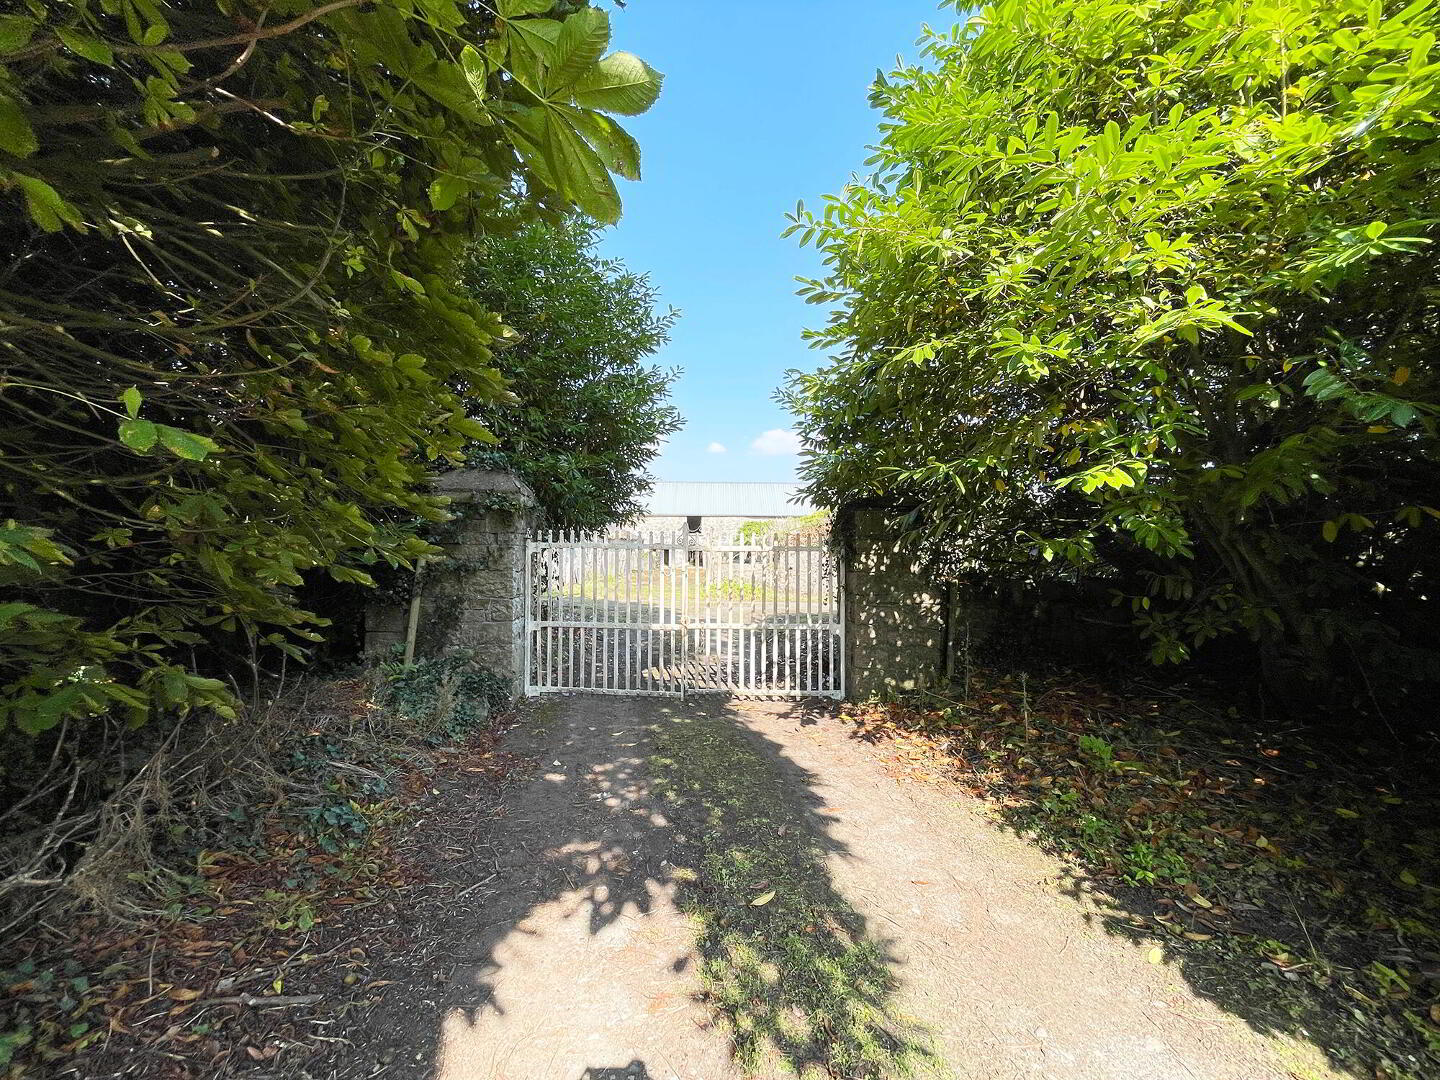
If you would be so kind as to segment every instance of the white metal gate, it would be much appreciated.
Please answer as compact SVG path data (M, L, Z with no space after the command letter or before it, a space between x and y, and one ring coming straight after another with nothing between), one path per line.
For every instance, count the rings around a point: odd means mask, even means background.
M782 537L725 545L705 544L695 535L587 536L547 531L526 542L526 693L573 692L679 695L710 692L756 697L843 697L843 630L840 571L837 560L818 537Z

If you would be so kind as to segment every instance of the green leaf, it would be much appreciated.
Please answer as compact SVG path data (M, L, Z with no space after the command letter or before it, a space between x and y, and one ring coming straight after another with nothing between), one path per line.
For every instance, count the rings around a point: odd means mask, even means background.
M573 85L573 97L576 105L624 115L638 115L648 110L659 97L664 76L638 57L626 52L616 52L604 58L582 75Z
M28 45L37 25L37 20L31 17L15 15L0 16L0 54L16 51Z
M1337 539L1339 531L1339 522L1333 520L1326 521L1322 527L1322 536L1328 542L1333 542Z
M156 445L158 434L157 425L150 421L131 418L120 423L118 433L120 441L130 449L140 453L146 452Z
M435 179L429 186L428 193L432 208L438 211L444 211L452 208L460 196L466 192L468 185L462 178L451 174L445 174Z
M529 19L510 24L510 69L513 76L534 93L542 96L546 70L555 58L555 51L561 28L561 22L548 19Z
M499 14L505 18L513 18L517 16L542 14L551 10L555 5L555 0L500 0L499 7Z
M598 62L609 46L611 31L609 16L598 8L586 7L568 17L561 26L547 80L547 88L553 90L567 87Z
M391 268L390 273L392 279L397 286L417 296L425 296L426 292L422 283L416 279L397 270Z
M137 417L142 400L141 394L135 386L131 386L123 392L120 398L128 414L132 419Z
M609 224L619 220L621 208L618 192L603 161L558 110L549 107L528 110L515 117L521 129L530 138L520 140L517 145L542 181L572 200L585 212L599 222Z
M482 55L471 45L467 44L460 52L460 66L477 101L483 101L487 94L487 84L489 69Z
M487 443L496 443L499 438L480 422L460 414L452 420L452 428L471 441Z
M1406 402L1401 402L1393 406L1390 411L1390 419L1393 424L1399 427L1406 427L1417 415L1417 411L1414 406Z
M32 605L19 602L0 603L0 630L11 623L19 615L38 610Z
M54 188L38 177L16 173L14 178L26 195L27 210L37 225L46 232L56 232L61 230L67 222L80 231L84 230L83 222L74 208L62 198Z
M105 66L114 66L114 55L110 47L97 38L78 32L71 28L60 28L55 33L69 50L84 58Z
M29 157L39 148L35 133L21 104L10 96L0 96L0 149L20 158Z
M373 587L375 583L373 578L370 574L353 568L335 565L331 565L328 569L330 575L334 580L357 584L367 587Z
M32 698L23 699L16 707L16 726L28 734L37 734L55 727L65 718L83 711L87 703L83 685L73 683L64 686L31 704Z
M208 455L219 451L219 446L210 438L163 424L155 425L161 444L182 459L196 461L204 460Z
M609 170L629 180L638 181L641 177L640 145L613 118L597 112L567 107L565 112L580 133L597 153Z

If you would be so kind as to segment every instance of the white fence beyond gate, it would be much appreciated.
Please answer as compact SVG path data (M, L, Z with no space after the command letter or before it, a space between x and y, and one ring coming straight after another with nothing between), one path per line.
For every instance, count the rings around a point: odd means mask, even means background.
M836 559L818 537L785 537L726 545L703 544L697 535L600 537L548 531L526 542L526 693L575 692L678 695L711 692L757 697L843 696L843 629L840 573Z

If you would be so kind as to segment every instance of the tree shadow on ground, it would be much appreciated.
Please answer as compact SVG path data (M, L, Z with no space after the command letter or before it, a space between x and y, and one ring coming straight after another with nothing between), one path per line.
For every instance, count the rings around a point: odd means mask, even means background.
M650 1074L644 1063L638 1060L634 1060L625 1066L613 1067L590 1067L585 1069L581 1076L581 1080L651 1080Z
M828 855L849 853L829 834L830 821L814 791L817 778L786 757L775 743L737 724L723 704L707 702L659 728L653 764L656 792L691 822L681 905L698 922L700 966L706 999L728 1026L737 1061L749 1067L775 1056L799 1075L866 1077L909 1075L936 1062L922 1030L898 1016L892 1006L894 960L885 941L871 936L863 919L835 889L824 864Z
M507 997L501 964L534 929L526 921L561 904L572 936L550 956L560 1025L587 1022L563 1003L572 991L566 961L591 938L625 931L617 925L674 903L694 921L693 950L673 958L673 971L694 970L713 1027L728 1037L733 1058L745 1069L775 1063L797 1076L875 1078L912 1075L934 1061L923 1034L892 1009L894 958L832 885L824 860L848 854L832 838L811 776L756 733L741 730L726 699L584 697L547 702L506 740L507 750L536 760L528 774L509 781L498 797L465 790L466 777L450 778L438 801L452 806L451 817L434 822L439 852L455 858L438 866L448 910L417 914L416 934L435 939L434 966L454 966L455 975L426 1012L440 1011L445 1024L399 1073L423 1077L437 1060L440 1078L491 1075L446 1063L455 1043L470 1038L488 1014L503 1016L534 1003ZM591 1066L585 1076L632 1077L631 1066ZM391 1017L409 1007L413 1025L424 1001L391 1006ZM559 1075L584 1063L555 1061ZM382 1012L373 1025L392 1023Z
M1058 888L1084 905L1083 919L1145 948L1157 962L1175 965L1195 992L1285 1046L1296 1076L1318 1076L1328 1068L1368 1080L1401 1080L1440 1075L1440 956L1432 929L1435 906L1413 882L1433 879L1440 842L1437 790L1426 765L1397 761L1387 774L1361 761L1356 741L1326 749L1312 733L1302 742L1291 730L1207 712L1188 700L1162 708L1151 701L1125 699L1073 681L1032 694L993 688L973 701L927 710L882 706L880 723L847 706L827 710L853 723L851 738L876 745L916 731L953 764L955 778L981 797L998 825L1065 860Z

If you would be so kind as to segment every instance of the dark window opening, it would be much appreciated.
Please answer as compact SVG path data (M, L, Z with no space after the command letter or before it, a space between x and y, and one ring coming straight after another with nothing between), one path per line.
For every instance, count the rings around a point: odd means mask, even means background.
M686 519L687 531L693 534L701 532L702 524L702 518L699 516L688 516Z

